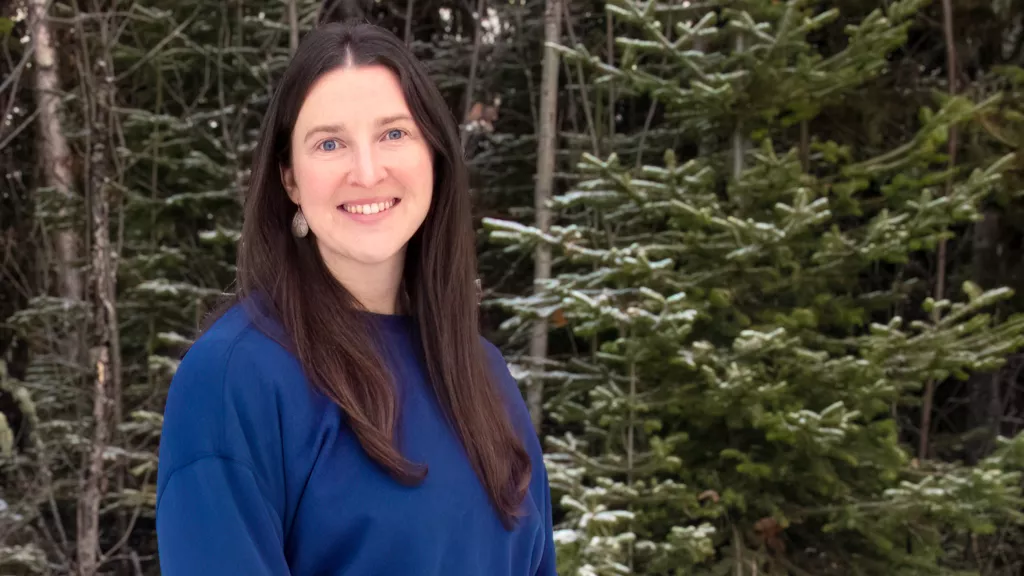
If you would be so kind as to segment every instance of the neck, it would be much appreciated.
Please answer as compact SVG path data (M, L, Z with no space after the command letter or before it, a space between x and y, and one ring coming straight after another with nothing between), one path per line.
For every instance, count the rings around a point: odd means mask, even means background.
M367 311L379 314L393 315L401 312L399 294L404 268L404 250L386 262L369 265L333 255L323 253L325 263L331 273Z

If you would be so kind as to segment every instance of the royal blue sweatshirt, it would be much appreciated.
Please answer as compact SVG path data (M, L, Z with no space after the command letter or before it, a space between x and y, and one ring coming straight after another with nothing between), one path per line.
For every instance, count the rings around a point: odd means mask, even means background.
M550 493L540 447L521 396L497 348L483 340L511 413L532 460L532 480L524 505L526 513L511 532L504 527L430 388L414 323L409 317L366 314L385 337L384 358L394 377L401 399L400 447L407 459L430 467L423 483L407 488L394 480L365 454L336 404L310 385L294 356L254 326L243 307L235 306L196 341L180 364L168 393L159 453L156 520L162 576L555 576Z

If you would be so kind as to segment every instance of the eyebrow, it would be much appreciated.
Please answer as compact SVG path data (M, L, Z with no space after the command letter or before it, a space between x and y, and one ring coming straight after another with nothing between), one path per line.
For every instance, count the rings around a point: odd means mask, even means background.
M304 142L308 141L313 136L322 133L337 133L345 131L345 127L340 124L329 124L316 126L307 131L304 138ZM412 122L412 118L407 114L397 114L379 118L375 123L378 128L388 124L403 120Z

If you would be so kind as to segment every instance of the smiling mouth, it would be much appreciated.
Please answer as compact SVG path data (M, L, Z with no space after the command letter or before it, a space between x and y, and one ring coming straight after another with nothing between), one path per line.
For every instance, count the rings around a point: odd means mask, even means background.
M395 198L387 201L365 204L342 204L341 209L349 213L356 214L376 214L382 212L386 212L399 203L399 199Z

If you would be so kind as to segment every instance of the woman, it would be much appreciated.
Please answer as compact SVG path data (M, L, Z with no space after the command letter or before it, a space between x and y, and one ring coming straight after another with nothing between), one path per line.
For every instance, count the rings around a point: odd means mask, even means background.
M329 24L308 34L287 69L264 119L245 204L235 300L200 336L184 357L169 390L160 449L156 518L162 574L166 575L547 576L555 574L550 493L539 446L522 399L497 349L478 335L475 284L475 252L466 173L454 119L422 66L393 35L374 26Z

